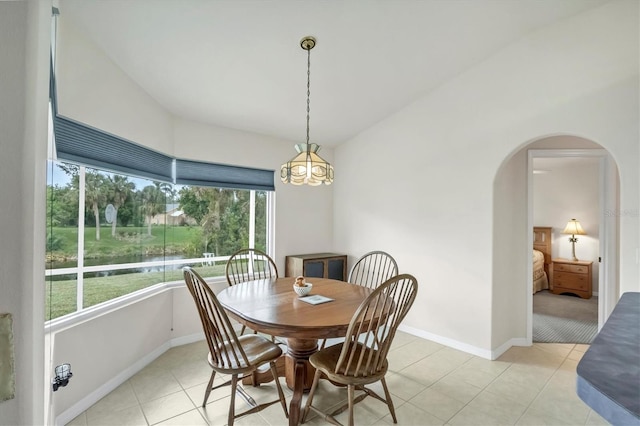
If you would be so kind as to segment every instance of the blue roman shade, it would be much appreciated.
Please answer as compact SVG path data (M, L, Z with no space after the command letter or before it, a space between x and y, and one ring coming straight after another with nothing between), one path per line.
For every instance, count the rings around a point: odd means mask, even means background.
M256 169L229 165L201 162L173 158L125 139L59 115L57 109L56 83L52 64L50 75L50 94L57 159L92 167L177 184L199 186L211 186L227 188L271 191L275 190L273 170Z
M125 139L59 115L57 107L57 95L54 71L51 63L50 76L50 95L56 153L59 160L66 161L92 167L168 182L173 182L173 158Z
M274 181L274 171L211 163L200 162L188 160L176 159L176 170L175 183L178 184L198 186L210 186L226 188L258 190L272 191L275 190Z
M56 148L58 159L97 168L168 182L172 182L172 172L173 158L121 138L91 127L60 116L54 116L53 121Z

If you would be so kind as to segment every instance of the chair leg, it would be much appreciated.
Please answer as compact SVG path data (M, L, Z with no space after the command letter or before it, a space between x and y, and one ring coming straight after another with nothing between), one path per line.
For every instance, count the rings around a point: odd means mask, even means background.
M353 426L354 424L354 417L353 413L354 403L354 399L355 385L348 385L348 405L349 411L348 418L349 426Z
M381 380L385 394L385 398L391 415L394 423L397 423L397 420L394 407L393 402L391 398L390 393L387 386L384 376Z
M206 405L209 396L211 392L216 372L213 370L209 381L206 389L204 398L202 406L204 408Z
M320 370L316 370L311 388L309 392L304 410L301 419L300 423L304 423L309 412L314 395L318 385L321 372Z
M238 375L233 373L231 381L231 394L229 411L228 416L228 421L227 426L233 426L235 417L235 396L236 394Z
M277 370L275 362L271 362L270 365L271 370L276 386L281 404L283 408L285 415L286 419L287 418L289 417L288 412L286 405L286 400L282 389L279 381L278 376Z
M240 332L240 335L243 335L245 331L246 327L247 326L243 325Z

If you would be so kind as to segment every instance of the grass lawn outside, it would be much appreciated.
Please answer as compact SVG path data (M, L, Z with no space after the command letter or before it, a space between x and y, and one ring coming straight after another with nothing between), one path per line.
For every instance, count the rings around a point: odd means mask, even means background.
M149 235L147 226L139 227L120 227L116 229L116 236L111 236L111 226L100 226L100 240L96 240L96 228L91 226L84 229L85 258L96 258L141 255L181 253L201 254L205 249L198 247L202 232L201 227L195 226L173 226L153 225L151 229L151 235ZM51 250L47 246L47 252L49 259L75 259L77 255L77 249L78 229L71 227L53 227L51 231L52 238L55 242L55 247Z
M183 280L181 269L176 269L163 272L149 272L85 278L83 284L83 303L85 308L122 296L159 283ZM46 284L46 321L51 320L76 311L77 280L68 280L54 281L47 279ZM203 277L225 276L225 264L209 266L194 266Z

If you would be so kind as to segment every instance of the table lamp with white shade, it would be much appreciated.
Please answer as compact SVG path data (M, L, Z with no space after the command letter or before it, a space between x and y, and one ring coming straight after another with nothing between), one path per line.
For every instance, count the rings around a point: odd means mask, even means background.
M567 224L565 228L562 233L565 234L569 234L572 236L568 239L572 244L572 261L578 261L578 260L575 254L575 244L577 241L576 235L587 235L581 226L579 221L575 219L571 219Z

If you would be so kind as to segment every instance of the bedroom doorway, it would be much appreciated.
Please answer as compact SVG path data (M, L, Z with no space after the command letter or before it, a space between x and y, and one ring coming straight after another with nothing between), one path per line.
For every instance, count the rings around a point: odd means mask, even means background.
M588 225L592 235L579 236L576 246L576 256L591 263L589 267L593 277L593 295L591 299L552 294L548 288L533 295L533 289L528 292L527 339L529 343L534 342L534 304L536 307L536 337L546 331L539 327L548 326L547 322L557 320L549 312L564 312L552 326L558 326L558 334L554 328L542 341L562 341L565 332L569 343L585 343L586 331L580 323L586 317L593 318L593 309L597 310L597 330L601 327L615 305L617 286L617 219L613 212L617 211L617 168L605 149L528 149L528 230L537 225L553 227L552 248L552 258L570 258L572 254L568 236L561 233L568 219L581 215ZM535 205L542 198L536 192L536 180L541 181L539 174L550 173L553 167L572 167L577 167L573 170L566 170L551 194L543 198L549 205L542 215ZM587 191L584 186L590 184L592 201L588 203L570 202L582 190ZM592 177L586 174L582 182L572 174L581 165L589 165ZM553 286L553 265L551 262L549 276L550 286ZM531 257L533 256L533 236L530 236ZM533 269L529 266L531 273L527 276L532 277Z

